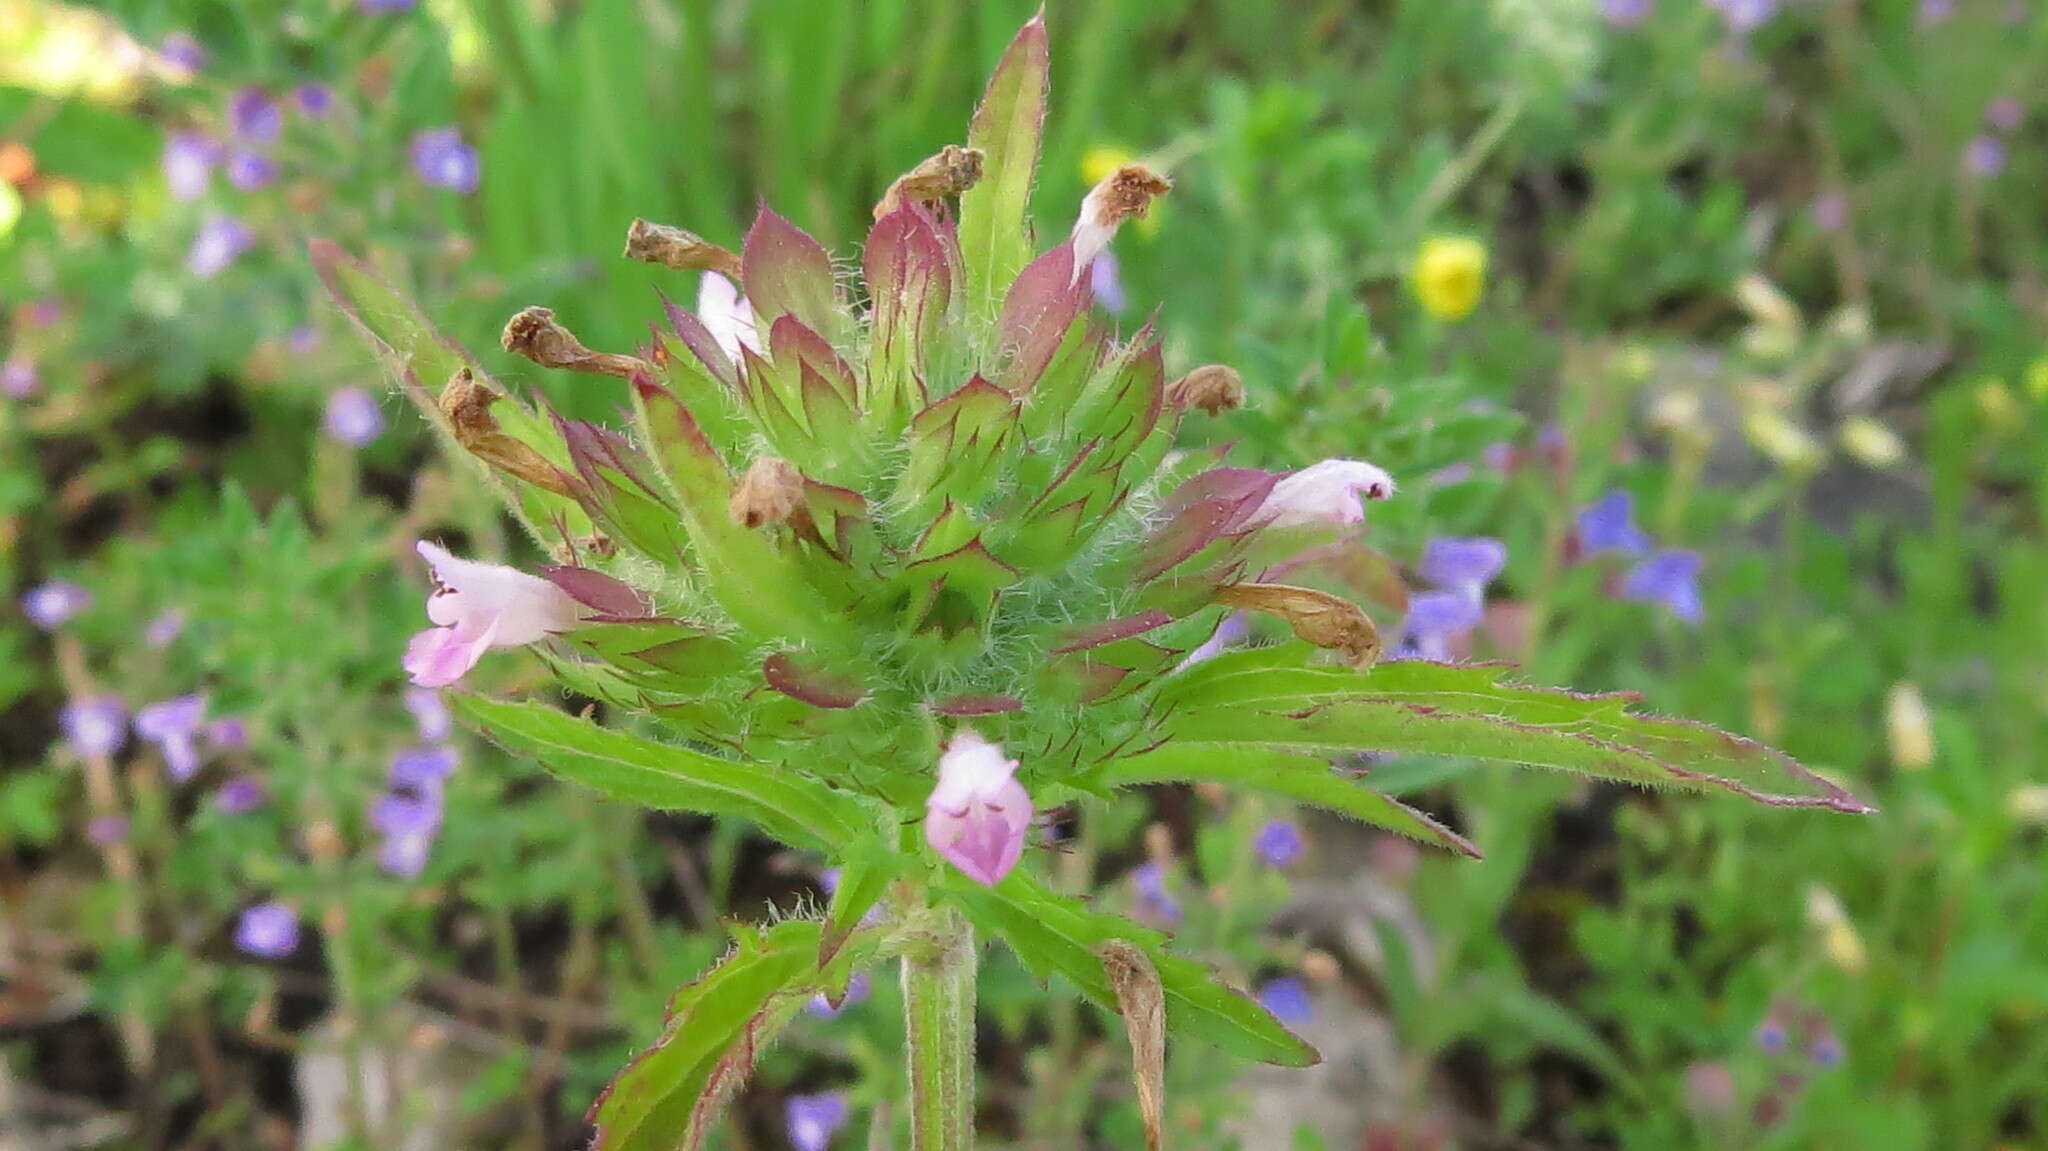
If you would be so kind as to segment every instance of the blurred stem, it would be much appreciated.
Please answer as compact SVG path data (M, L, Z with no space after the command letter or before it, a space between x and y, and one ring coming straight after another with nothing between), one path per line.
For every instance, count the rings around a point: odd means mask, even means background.
M928 937L903 955L901 971L905 1008L907 1058L911 1090L911 1151L969 1151L973 1145L974 1065L974 1028L976 957L972 929L951 907L934 910Z
M1526 100L1518 93L1502 100L1455 158L1439 170L1418 198L1411 212L1408 231L1411 238L1421 230L1439 209L1464 187L1516 123L1526 107Z

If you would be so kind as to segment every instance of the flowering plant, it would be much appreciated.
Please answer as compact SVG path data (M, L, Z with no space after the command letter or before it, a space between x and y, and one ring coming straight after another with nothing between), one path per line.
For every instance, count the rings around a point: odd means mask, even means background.
M1161 1063L1168 1033L1276 1064L1311 1064L1317 1056L1262 1006L1168 949L1164 934L1049 891L1026 862L1033 812L1143 784L1195 781L1260 790L1475 856L1464 838L1331 764L1359 750L1460 755L1649 786L1722 787L1772 804L1866 810L1842 790L1761 745L1701 726L1633 714L1624 695L1583 696L1516 685L1501 667L1380 659L1379 629L1359 605L1302 583L1303 555L1357 550L1364 501L1393 496L1393 478L1364 461L1332 460L1286 474L1223 466L1215 453L1173 451L1178 425L1244 402L1236 373L1212 365L1170 381L1156 332L1110 333L1091 312L1093 261L1169 184L1142 164L1123 165L1088 193L1069 238L1035 254L1027 217L1048 86L1046 29L1034 19L1005 51L967 135L896 181L877 207L854 292L819 243L765 208L736 254L682 230L635 221L626 255L703 276L697 311L664 301L667 321L633 355L590 351L543 307L524 310L504 330L504 345L544 366L616 378L632 412L627 431L569 419L512 397L369 272L325 244L313 256L329 286L446 440L479 463L554 563L529 574L463 559L423 542L437 585L405 663L420 685L452 685L493 648L530 647L567 690L642 721L631 732L546 705L459 694L454 708L493 740L566 778L643 805L746 819L780 841L829 856L840 877L823 916L739 929L729 956L675 999L661 1038L622 1072L592 1111L600 1148L696 1146L762 1046L814 996L836 1001L863 967L898 960L905 988L912 1147L971 1145L976 936L1001 939L1039 976L1059 975L1126 1022L1141 1103L1157 1146ZM1272 617L1293 631L1292 641L1231 651L1219 629L1238 613ZM1491 558L1447 556L1439 584L1464 589Z

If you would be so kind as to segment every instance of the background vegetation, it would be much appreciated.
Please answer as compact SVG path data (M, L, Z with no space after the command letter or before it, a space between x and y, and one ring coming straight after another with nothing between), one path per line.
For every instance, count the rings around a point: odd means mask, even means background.
M1335 1089L1344 1106L1282 1110L1306 1147L2032 1147L2048 1139L2048 656L2048 474L2047 12L1997 0L1489 0L1485 3L1099 0L1050 4L1055 92L1036 218L1055 235L1101 168L1137 153L1173 169L1177 190L1116 243L1129 326L1159 311L1173 371L1217 361L1242 369L1252 402L1217 426L1242 460L1281 468L1336 454L1379 462L1404 486L1371 513L1371 542L1410 571L1435 537L1497 536L1511 557L1468 652L1771 739L1881 809L1847 820L1473 771L1454 761L1373 763L1372 772L1483 844L1487 859L1425 858L1309 820L1304 857L1276 868L1254 848L1273 808L1173 791L1084 815L1059 864L1070 889L1148 913L1306 1030L1384 1036L1292 1086L1195 1052L1173 1062L1169 1112L1187 1147L1280 1145L1245 1118L1272 1092ZM816 899L817 861L771 853L741 828L617 811L447 729L397 669L423 584L409 542L427 534L522 558L469 474L446 466L317 293L303 245L332 238L407 285L499 374L595 419L616 397L500 355L491 334L519 306L545 300L593 347L627 350L686 281L615 255L636 214L732 243L763 198L850 259L887 181L960 133L983 75L1031 5L1020 0L128 1L92 7L0 0L0 562L19 608L0 619L1 1137L29 1146L286 1147L297 1134L373 1147L577 1147L583 1108L626 1051L653 1036L664 998L725 946L717 922ZM1116 1045L1018 970L984 991L985 1132L1023 1147L1130 1146L1137 1125ZM786 1104L843 1094L853 1118L833 1146L862 1146L862 1119L900 1093L893 988L884 987L773 1051L724 1137L730 1147L817 1146ZM1619 490L1657 545L1698 553L1699 621L1631 597L1630 559L1593 549L1579 512ZM1468 315L1432 299L1418 253L1445 236L1479 242L1484 296ZM456 757L429 814L390 808L443 765L420 748ZM140 709L200 693L204 717Z

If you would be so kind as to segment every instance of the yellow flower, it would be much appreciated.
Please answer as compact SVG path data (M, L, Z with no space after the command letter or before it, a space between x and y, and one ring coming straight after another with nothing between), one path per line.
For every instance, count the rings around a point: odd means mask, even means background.
M2037 401L2048 401L2048 354L2035 359L2028 367L2026 373L2026 382L2029 393Z
M1905 445L1893 431L1881 422L1866 416L1857 415L1847 418L1838 428L1838 436L1845 450L1858 461L1874 469L1886 469L1898 464L1905 457Z
M1917 770L1926 768L1933 761L1935 750L1930 713L1916 685L1906 680L1892 686L1887 696L1886 725L1888 747L1893 764L1902 770Z
M1415 293L1427 312L1439 320L1456 321L1470 314L1477 305L1483 292L1487 254L1482 243L1467 237L1438 236L1427 239L1420 247L1412 267L1412 280Z

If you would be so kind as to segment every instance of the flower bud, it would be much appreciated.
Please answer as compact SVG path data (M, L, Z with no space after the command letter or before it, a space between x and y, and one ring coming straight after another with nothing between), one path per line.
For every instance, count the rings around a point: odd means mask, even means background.
M1912 771L1924 769L1932 763L1935 751L1929 711L1917 686L1906 680L1893 685L1888 693L1885 718L1888 749L1894 766L1901 770Z
M1734 292L1738 306L1760 326L1779 331L1795 331L1801 326L1802 318L1796 305L1774 284L1760 274L1751 273L1742 277L1735 285Z
M1781 413L1769 408L1760 407L1753 410L1745 421L1745 430L1751 441L1762 453L1783 468L1796 472L1812 472L1822 462L1823 450L1809 433Z
M927 800L926 837L931 846L969 878L991 888L1012 870L1019 860L1032 811L1030 796L1013 776L1019 761L1004 758L1002 749L969 730L963 729L955 736L939 759L937 784Z
M715 271L735 279L741 278L741 260L737 254L683 229L636 218L630 226L623 255L627 258L684 271Z
M978 183L981 177L984 154L978 149L949 144L894 180L873 209L873 218L878 221L889 215L906 203L927 203L961 195Z
M467 366L457 371L439 396L438 406L459 446L494 467L518 479L563 496L573 494L569 478L542 457L533 447L503 432L497 420L489 414L489 407L502 396L478 380Z
M754 462L734 490L729 500L729 510L733 521L751 529L786 522L799 506L803 492L803 478L789 462L775 457L764 457Z
M1468 315L1477 307L1484 289L1487 252L1482 244L1468 237L1438 236L1426 240L1419 249L1411 269L1412 286L1425 311L1438 320L1457 321Z
M1866 416L1852 416L1843 422L1838 429L1838 436L1845 450L1854 458L1870 468L1883 470L1897 465L1905 457L1905 445L1893 431L1878 421Z
M1120 167L1100 181L1085 197L1071 237L1075 275L1080 276L1104 249L1124 220L1145 217L1152 199L1168 192L1172 186L1169 180L1139 162Z
M1211 416L1242 407L1246 399L1246 392L1239 373L1227 366L1211 364L1199 367L1168 386L1165 396L1168 405L1182 411L1198 409Z
M591 351L555 319L551 309L534 306L522 310L509 320L502 334L502 345L506 350L525 357L544 367L560 368L628 378L637 372L652 374L652 367L637 357Z

